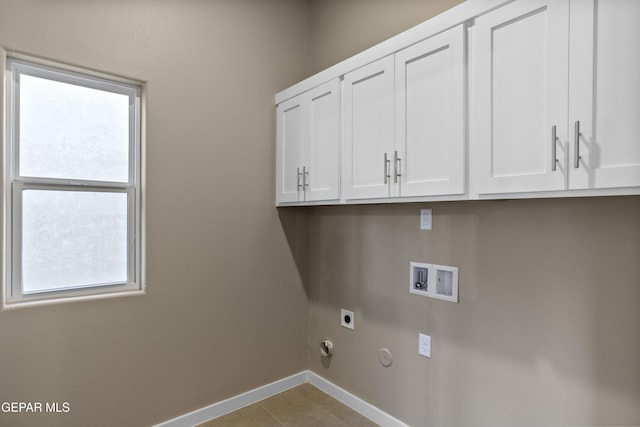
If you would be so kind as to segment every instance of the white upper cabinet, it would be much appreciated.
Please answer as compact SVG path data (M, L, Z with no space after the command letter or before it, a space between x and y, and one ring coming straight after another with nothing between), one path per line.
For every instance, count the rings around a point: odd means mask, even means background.
M368 199L392 197L421 197L465 194L465 117L464 26L460 25L344 76L343 167L343 196L347 199Z
M640 186L640 25L640 0L571 0L571 18L569 100L569 143L570 161L569 189L576 189Z
M475 199L640 194L640 0L468 0L457 7L319 73L277 94L277 204L362 203Z
M472 37L471 121L470 160L472 192L480 194L519 193L542 191L608 189L640 186L640 39L640 2L635 0L518 0L476 19Z
M340 93L339 80L335 79L278 105L277 112L277 179L276 198L278 204L296 202L334 200L339 199L340 171Z
M277 106L277 137L276 170L276 203L298 202L302 188L302 183L303 143L305 138L306 118L306 108L303 102L304 93Z
M465 194L465 93L464 50L465 29L460 25L397 53L395 58L396 84L396 146L392 171L394 185L392 194L396 196L427 196Z
M305 144L305 151L306 163L303 167L306 174L302 181L305 186L305 201L314 201L339 199L340 189L340 93L339 80L335 79L310 91L308 95L309 112L308 117L308 144Z
M568 0L518 0L478 18L473 29L471 96L471 135L470 142L472 177L472 191L479 193L508 193L565 189L566 156L564 147L567 137L568 12Z
M394 56L389 56L345 75L343 83L343 158L342 186L344 199L382 198L390 196L390 187L394 146Z

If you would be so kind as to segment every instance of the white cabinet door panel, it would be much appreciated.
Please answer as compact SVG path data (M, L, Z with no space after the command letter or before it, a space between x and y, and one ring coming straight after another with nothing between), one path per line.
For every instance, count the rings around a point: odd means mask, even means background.
M306 113L303 101L304 95L300 95L279 105L277 109L277 124L276 197L276 203L291 202L299 201L301 178L298 174L301 169L303 157L303 147L306 130Z
M465 78L464 69L464 27L461 25L397 53L396 58L396 146L400 160L394 168L400 175L400 188L395 195L406 196L426 196L464 193L465 165L464 140L465 136L464 97Z
M568 32L568 0L520 0L478 18L473 30L472 107L471 149L473 154L475 189L476 193L493 193L562 190L565 186L565 150L567 114ZM556 147L557 170L553 171L552 129L554 125L558 136Z
M388 197L390 189L389 180L385 178L385 169L390 173L394 142L394 58L389 56L345 75L343 83L344 96L343 101L344 120L342 125L343 133L343 196L347 199L372 198ZM385 154L389 161L385 166Z
M571 0L570 88L570 105L569 114L571 162L570 169L569 188L574 189L640 186L640 25L640 0Z
M307 145L306 162L306 170L309 174L306 178L306 185L305 200L309 201L339 199L340 145L340 103L339 80L335 79L310 91L308 95L309 115L309 141Z

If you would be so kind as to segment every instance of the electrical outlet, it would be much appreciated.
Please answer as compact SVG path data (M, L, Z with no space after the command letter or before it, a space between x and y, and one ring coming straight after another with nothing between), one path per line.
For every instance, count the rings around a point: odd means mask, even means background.
M353 311L342 309L341 312L341 326L352 330L354 329L355 316Z
M429 358L431 358L431 337L420 333L419 336L419 346L418 353L423 356Z

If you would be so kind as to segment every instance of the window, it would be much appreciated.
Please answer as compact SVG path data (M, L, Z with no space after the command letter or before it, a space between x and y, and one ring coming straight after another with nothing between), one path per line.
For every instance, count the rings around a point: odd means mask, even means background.
M141 84L121 79L9 57L6 61L6 86L5 100L7 132L5 143L5 305L119 293L138 292L142 290L141 265L141 178L140 115Z

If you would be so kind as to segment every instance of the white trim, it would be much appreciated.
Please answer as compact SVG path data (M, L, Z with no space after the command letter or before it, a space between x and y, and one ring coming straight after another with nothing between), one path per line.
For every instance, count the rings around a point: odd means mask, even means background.
M307 370L254 389L230 398L191 412L156 425L154 427L191 427L214 419L226 414L263 400L283 392L300 385L308 381L308 371Z
M408 427L410 426L345 390L311 371L306 371L308 378L308 382L365 417L383 427Z
M10 225L7 219L11 209L9 198L5 197L6 193L11 190L11 181L6 179L11 162L7 160L12 158L6 147L10 140L7 123L9 118L6 115L5 106L7 101L9 85L7 81L8 76L6 72L7 51L0 45L0 76L1 80L0 85L0 138L2 142L0 149L0 157L2 157L2 171L0 179L2 182L2 226L3 233L2 242L2 248L7 248L9 240L7 236L10 231ZM1 279L2 283L2 305L3 309L7 296L7 284L10 279L7 272L12 269L7 267L12 263L11 254L5 250L4 256L2 258L2 265L3 271Z
M594 189L572 190L551 191L529 192L507 193L476 194L472 194L471 200L484 200L523 199L546 198L559 198L582 197L626 196L633 195L640 195L640 187L622 187L620 188L610 188Z
M381 198L363 199L346 199L310 202L299 202L277 203L275 207L302 206L320 206L343 205L385 204L411 203L427 203L457 201L494 200L521 199L538 199L596 197L623 196L635 196L640 195L640 187L611 188L593 189L548 191L536 192L506 193L495 193L481 194L473 193L462 195L453 195L410 197Z
M116 82L131 86L141 86L145 83L138 79L118 74L112 74L84 66L81 66L56 60L55 61L47 58L25 53L3 45L2 49L4 52L5 56L13 59L56 69L60 69L86 76L91 76L98 79L106 80L110 82Z
M350 408L383 427L409 427L408 425L318 375L310 370L306 370L293 375L230 398L155 425L154 427L191 427L214 419L231 412L261 401L307 382L313 385Z
M138 296L147 294L144 290L124 290L126 291L121 291L97 294L78 296L73 296L27 301L23 301L15 303L5 301L5 304L1 306L1 311L8 310L12 310L30 307L74 302L96 300L118 297Z

